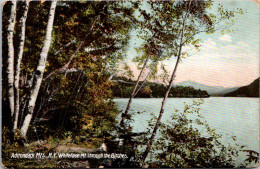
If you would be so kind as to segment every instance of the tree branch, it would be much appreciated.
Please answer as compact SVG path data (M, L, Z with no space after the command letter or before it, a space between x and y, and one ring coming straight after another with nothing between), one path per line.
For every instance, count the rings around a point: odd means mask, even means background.
M76 42L77 41L73 40L71 41L62 47L58 50L56 51L54 55L57 55L58 54L63 50L68 47L72 44Z
M79 44L79 45L75 51L70 57L67 63L62 67L53 71L50 73L43 79L44 81L54 74L67 71L69 66L71 62L74 58L80 49L81 49L85 42L85 40L89 35L92 31L94 27L100 16L98 15L92 24L90 29L89 31L84 38L84 40L82 40Z

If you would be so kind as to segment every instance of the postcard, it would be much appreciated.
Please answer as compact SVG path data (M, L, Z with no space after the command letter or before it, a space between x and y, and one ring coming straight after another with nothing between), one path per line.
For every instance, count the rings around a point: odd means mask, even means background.
M259 166L259 72L260 2L255 0L154 0L112 1L108 0L92 1L29 1L8 0L2 3L2 107L1 111L2 129L2 149L1 156L3 168L212 168L250 168Z

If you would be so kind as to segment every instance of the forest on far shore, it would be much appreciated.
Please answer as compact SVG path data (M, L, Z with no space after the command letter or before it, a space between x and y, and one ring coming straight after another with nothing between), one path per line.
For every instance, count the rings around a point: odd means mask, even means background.
M167 86L163 84L152 82L148 82L140 81L139 91L136 95L135 97L140 98L160 98L164 97L164 93L166 92L167 88ZM129 78L117 76L112 79L113 83L111 87L112 92L114 97L124 98L128 98L130 97L136 81ZM186 98L203 98L210 97L210 95L206 92L208 91L201 90L199 89L197 90L192 87L188 86L173 86L170 91L169 93L169 97Z

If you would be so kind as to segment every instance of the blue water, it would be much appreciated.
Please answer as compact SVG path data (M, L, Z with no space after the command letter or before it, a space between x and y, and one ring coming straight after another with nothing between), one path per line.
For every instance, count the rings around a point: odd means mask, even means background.
M217 133L223 135L222 141L225 145L225 143L232 143L233 139L228 139L232 136L237 136L237 143L244 145L249 149L259 152L259 98L243 98L235 97L237 98L225 97L212 97L204 99L204 104L201 105L201 113L205 118L206 122L212 127L210 128L215 128ZM147 121L151 119L150 113L153 112L157 116L158 116L160 109L162 98L138 98L133 100L130 111L134 112L138 111L144 113L138 114L135 113L132 117L134 118L133 127L134 131L146 131L147 125ZM191 104L193 100L192 98L168 98L165 108L164 114L162 118L162 122L166 122L173 113L174 109L183 110L184 106L184 102ZM119 110L124 110L127 104L128 99L114 99L118 106ZM245 158L244 156L239 158Z

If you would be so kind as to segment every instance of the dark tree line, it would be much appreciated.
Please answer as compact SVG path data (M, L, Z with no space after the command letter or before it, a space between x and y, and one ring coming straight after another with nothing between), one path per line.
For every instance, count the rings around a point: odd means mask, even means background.
M127 98L129 98L133 89L133 84L137 83L136 82L136 81L123 77L115 77L112 84L111 89L114 97ZM164 93L166 92L167 88L165 85L159 83L147 82L146 82L144 86L142 86L140 90L136 95L135 97L140 98L162 98ZM209 94L205 91L203 91L199 89L197 90L192 87L178 86L173 86L170 91L169 93L169 97L190 98L202 98L209 97ZM142 83L142 81L139 82Z

